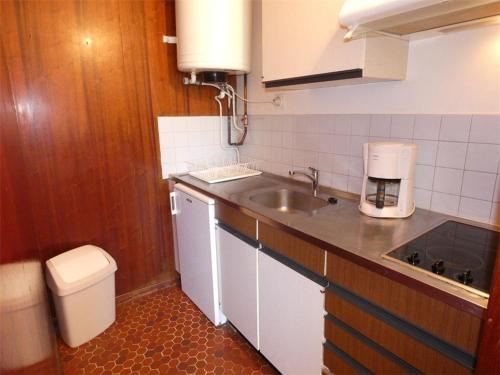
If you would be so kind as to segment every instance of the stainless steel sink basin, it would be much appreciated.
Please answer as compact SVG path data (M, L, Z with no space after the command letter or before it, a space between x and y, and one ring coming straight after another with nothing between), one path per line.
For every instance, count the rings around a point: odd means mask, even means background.
M250 200L265 207L275 209L281 212L288 213L307 212L312 212L320 208L327 206L329 202L311 195L291 190L283 189L270 191L260 193L250 196Z

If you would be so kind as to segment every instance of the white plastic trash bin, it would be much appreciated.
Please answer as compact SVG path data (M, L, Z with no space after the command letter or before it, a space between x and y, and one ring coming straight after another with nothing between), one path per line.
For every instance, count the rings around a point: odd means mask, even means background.
M0 265L0 373L18 370L42 361L53 355L53 345L51 333L52 328L49 320L47 299L41 263L37 261L26 261L22 262L10 263Z
M48 269L47 276L47 282L52 292L55 304L58 322L62 338L71 347L76 347L94 338L110 326L115 320L115 279L114 274L117 269L116 262L107 252L100 248L92 245L85 245L61 254L48 260L46 264Z

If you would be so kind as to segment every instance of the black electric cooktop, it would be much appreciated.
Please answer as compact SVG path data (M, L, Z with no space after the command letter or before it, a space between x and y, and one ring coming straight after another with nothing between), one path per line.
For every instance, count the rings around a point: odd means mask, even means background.
M445 278L461 285L465 285L481 292L489 294L492 275L499 242L500 233L486 229L452 221L448 221L399 248L387 254L388 257L397 259L419 269L427 271Z

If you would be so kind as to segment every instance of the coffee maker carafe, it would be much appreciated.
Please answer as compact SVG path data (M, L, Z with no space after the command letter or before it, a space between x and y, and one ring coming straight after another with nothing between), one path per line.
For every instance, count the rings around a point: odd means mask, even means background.
M359 207L360 211L369 216L384 218L401 218L410 216L415 211L415 205L413 197L413 182L416 158L416 145L393 142L376 142L363 144L364 174L360 203Z

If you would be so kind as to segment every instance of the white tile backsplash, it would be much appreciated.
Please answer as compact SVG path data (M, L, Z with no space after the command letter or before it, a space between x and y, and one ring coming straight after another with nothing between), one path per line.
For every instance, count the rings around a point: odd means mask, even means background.
M428 140L412 140L417 146L417 153L416 164L431 165L433 166L436 165L437 152L438 148L438 141Z
M433 190L438 192L459 195L461 190L463 175L463 170L448 168L436 167L434 177Z
M415 119L413 138L423 140L438 140L439 136L441 120L441 115L417 115Z
M496 174L491 174L480 172L469 171L465 171L463 176L463 180L461 194L462 197L466 197L480 199L489 201L493 201L493 195L495 187Z
M348 175L349 173L349 156L344 155L340 155L334 154L333 156L333 160L332 171L335 173L344 175Z
M348 176L343 174L339 174L333 173L332 176L332 182L331 187L340 190L344 191L348 191Z
M351 120L351 116L347 115L336 115L334 118L334 134L339 135L350 135L352 126Z
M414 126L415 116L411 115L393 115L391 119L391 129L390 134L391 138L395 138L412 139L414 130Z
M371 117L370 130L370 136L379 137L385 137L389 138L391 130L391 115L374 115Z
M472 117L472 121L469 141L479 143L487 143L500 144L500 116L496 115L475 115Z
M370 132L370 116L368 115L354 115L352 116L351 127L351 133L352 135L363 136L369 136Z
M363 177L363 160L361 157L357 157L351 156L349 162L349 176L359 177Z
M318 156L318 168L320 171L329 172L333 172L333 164L334 164L333 160L334 156L333 154L325 153L320 153Z
M492 202L470 198L462 197L460 200L459 215L466 218L479 221L489 221L491 213Z
M466 159L465 169L475 171L480 171L485 172L496 173L499 164L500 156L500 145L471 143L470 142Z
M496 204L500 202L500 180L497 176L500 166L500 116L496 115L451 115L316 115L251 116L248 143L241 148L243 154L263 161L264 169L284 176L290 168L303 168L310 166L320 169L321 183L345 191L360 193L363 173L362 144L368 142L395 140L415 143L417 147L417 163L415 177L415 200L418 207L490 222L500 221L500 213ZM271 132L256 136L251 134L267 130ZM253 117L258 117L257 127ZM266 141L262 136L271 139Z
M449 142L442 142L440 141L438 145L438 150L436 164L437 166L444 167L460 169L464 169L467 151L467 143Z
M500 203L500 175L497 174L496 176L496 180L494 192L493 197L493 202L498 203Z
M218 116L193 116L189 117L173 116L160 116L158 120L159 141L160 145L162 173L163 178L167 178L170 174L186 172L192 166L188 163L202 159L219 159L234 158L234 151L223 150L220 146L220 120ZM226 122L224 117L223 122L223 135L225 140L226 135L225 126ZM267 122L265 118L261 118L260 123L264 126Z
M333 153L341 155L349 155L350 153L350 136L342 135L335 135L333 141Z
M369 137L365 136L350 136L350 141L349 154L352 156L362 157L363 151L363 144L369 142Z
M414 197L416 206L422 208L426 209L430 209L431 199L432 195L432 191L423 189L415 188L414 191Z
M425 189L432 190L434 178L435 168L434 166L422 165L416 165L414 183L415 188Z
M288 116L251 116L248 143L240 149L243 155L263 161L264 169L286 177L289 168L304 168L310 166L320 169L321 184L360 194L363 173L362 144L369 141L395 140L417 144L417 163L415 175L415 200L418 207L425 208L487 222L496 223L500 222L500 178L498 174L500 166L500 116L496 115L445 115L318 115ZM202 158L208 155L232 157L233 151L225 151L220 148L219 117L159 117L158 122L162 155L162 171L165 178L170 173L181 172L188 168L187 161Z
M348 192L359 194L361 193L362 185L362 178L355 177L353 176L349 176L348 179Z
M439 140L447 141L464 142L468 142L471 123L471 116L465 115L446 115L442 117L442 118L439 136Z
M434 211L452 215L458 215L458 209L460 201L460 197L456 195L442 193L434 191L431 198L431 205L430 209Z
M490 222L491 224L500 225L500 204L498 203L493 203L492 205L490 217Z

